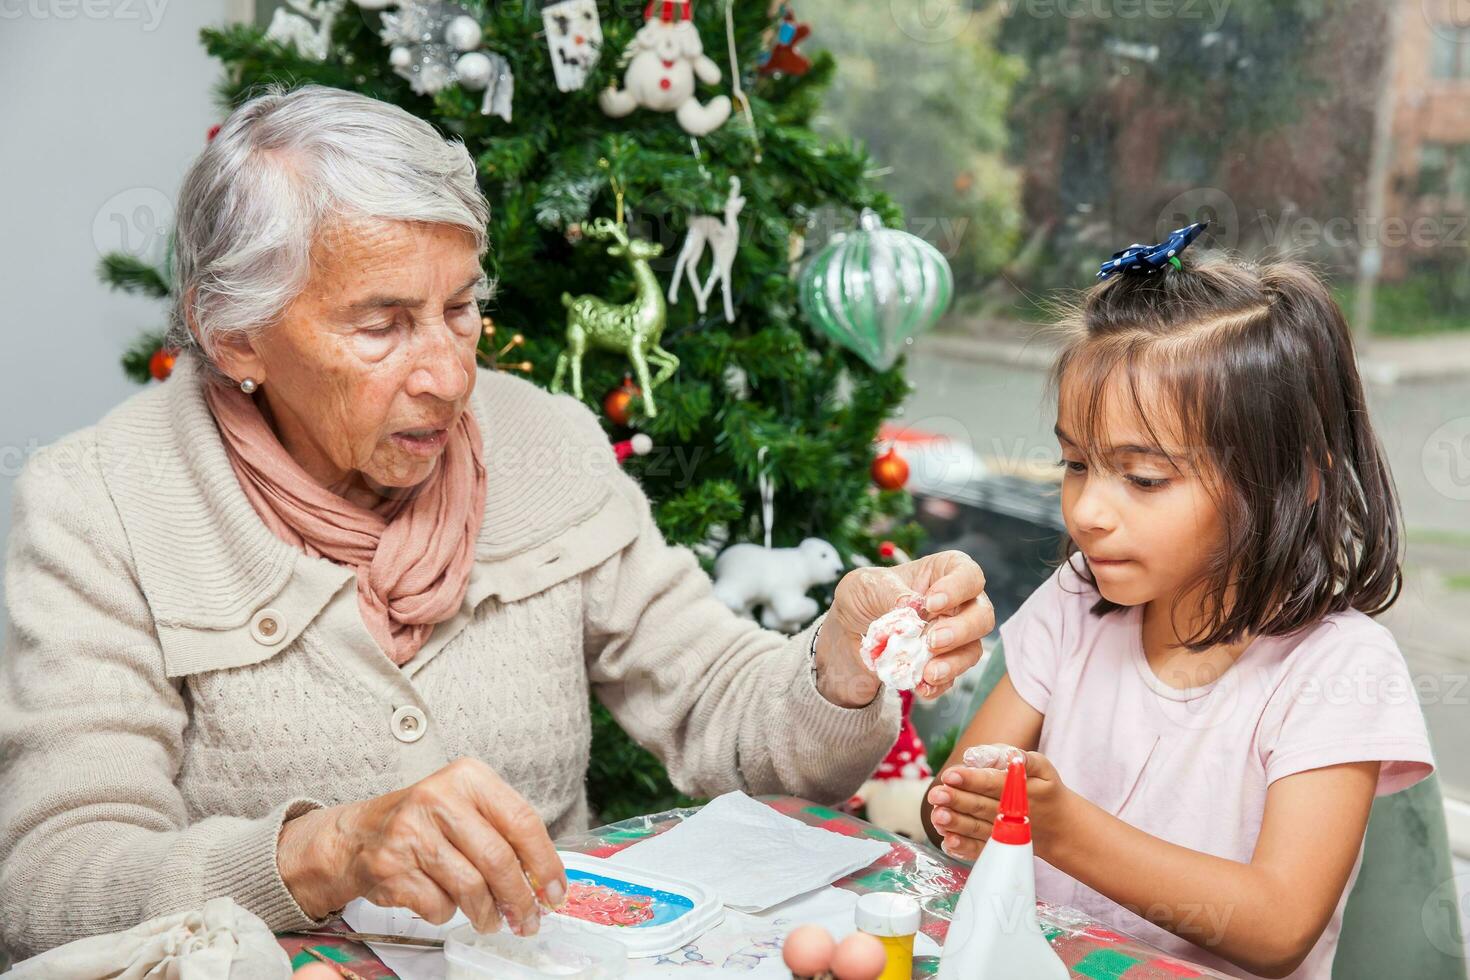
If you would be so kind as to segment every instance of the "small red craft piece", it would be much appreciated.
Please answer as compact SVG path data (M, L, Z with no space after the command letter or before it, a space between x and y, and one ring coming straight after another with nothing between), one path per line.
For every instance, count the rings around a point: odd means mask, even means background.
M804 75L811 67L810 60L794 49L811 33L807 23L798 23L793 12L783 4L776 40L766 57L760 63L759 74L767 76L779 73L794 76Z
M649 895L626 894L605 886L588 884L584 882L573 882L569 885L567 903L559 912L591 923L608 926L633 927L654 918L653 897Z

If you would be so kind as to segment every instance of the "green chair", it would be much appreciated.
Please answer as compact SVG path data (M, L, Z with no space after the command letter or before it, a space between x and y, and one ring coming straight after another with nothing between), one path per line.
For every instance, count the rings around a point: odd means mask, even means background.
M1333 980L1467 980L1457 901L1459 889L1455 885L1440 785L1436 774L1408 789L1374 801L1367 832L1361 869L1345 908L1343 930L1334 964ZM966 718L971 717L1005 672L1004 652L998 644L982 672Z

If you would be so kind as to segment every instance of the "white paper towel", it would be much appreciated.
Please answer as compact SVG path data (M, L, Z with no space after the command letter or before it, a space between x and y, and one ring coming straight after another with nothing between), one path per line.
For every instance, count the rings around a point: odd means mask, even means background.
M880 841L848 837L805 824L739 792L722 795L674 828L629 847L609 859L615 864L692 881L712 889L729 909L756 913L829 884L871 864L890 851L889 845Z
M423 938L443 939L451 930L470 921L458 908L451 919L442 925L434 925L407 908L382 907L361 898L349 902L343 911L343 919L355 931ZM442 948L418 948L378 943L367 943L369 947L400 980L445 980L447 965Z

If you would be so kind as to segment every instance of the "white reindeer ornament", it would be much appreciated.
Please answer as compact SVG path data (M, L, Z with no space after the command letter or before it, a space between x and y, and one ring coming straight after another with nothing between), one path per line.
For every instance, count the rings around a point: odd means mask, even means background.
M676 262L668 295L669 302L677 302L680 279L687 275L699 314L705 313L708 299L717 281L721 284L724 313L727 322L734 322L731 277L731 272L739 241L739 216L747 200L740 194L741 184L738 177L731 177L728 196L723 211L723 218L710 215L699 215L690 218L688 230ZM702 286L698 279L697 268L707 244L713 257L710 274Z

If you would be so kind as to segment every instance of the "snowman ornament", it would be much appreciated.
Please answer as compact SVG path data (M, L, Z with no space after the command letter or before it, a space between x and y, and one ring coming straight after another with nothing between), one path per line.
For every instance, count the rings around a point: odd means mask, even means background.
M731 112L731 100L722 94L703 104L695 97L696 79L712 85L721 82L721 70L703 51L702 42L690 14L690 0L651 0L645 11L645 25L639 30L623 55L626 70L622 88L610 87L599 94L599 104L606 115L616 118L626 116L639 107L661 112L673 112L681 127L692 136L706 135L724 124Z

